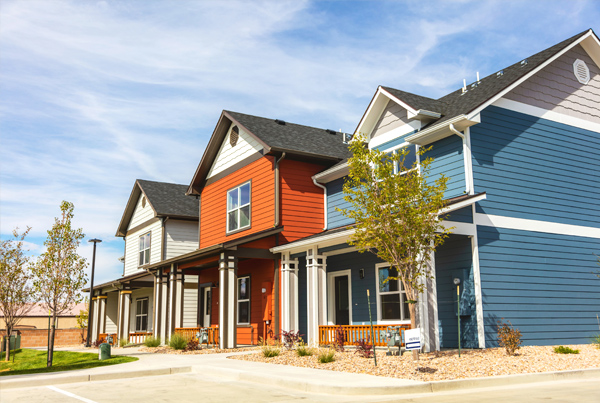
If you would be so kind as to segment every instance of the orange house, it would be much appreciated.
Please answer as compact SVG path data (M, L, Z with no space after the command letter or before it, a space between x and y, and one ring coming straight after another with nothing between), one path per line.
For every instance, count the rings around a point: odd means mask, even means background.
M341 133L228 111L223 111L186 194L199 200L200 217L198 250L149 266L149 270L155 275L155 291L156 310L153 321L156 336L166 338L181 326L185 306L182 293L186 279L194 275L198 285L198 327L218 328L220 348L230 348L240 344L256 344L260 338L266 339L274 337L281 332L280 299L281 264L279 254L272 254L269 249L322 231L324 224L324 188L313 182L311 177L348 157L349 152Z

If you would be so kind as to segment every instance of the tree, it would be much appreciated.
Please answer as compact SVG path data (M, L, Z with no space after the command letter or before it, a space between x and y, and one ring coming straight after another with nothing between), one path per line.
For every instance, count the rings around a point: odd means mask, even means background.
M410 314L412 328L416 328L416 304L418 295L424 290L427 278L432 277L429 267L431 256L436 247L442 244L450 232L441 223L440 212L445 206L444 195L448 178L442 175L434 180L428 177L432 159L428 158L408 164L409 153L406 148L393 153L386 153L376 150L371 150L366 147L364 137L357 135L350 146L353 155L349 160L349 174L344 184L344 198L352 207L345 209L339 209L343 215L354 220L356 224L354 233L349 243L357 247L360 252L371 252L390 264L391 268L397 269L398 277L389 277L383 281L400 280L405 291ZM421 147L417 154L421 159L428 149Z
M18 227L13 232L13 239L0 240L0 310L3 314L6 327L6 349L5 360L8 361L10 353L10 336L13 330L20 321L33 307L33 288L31 284L31 272L30 259L26 254L27 250L24 250L24 240L30 230L30 226L21 234L18 233Z
M48 236L44 244L47 250L39 258L33 270L35 276L34 287L38 293L42 305L50 311L51 319L51 327L48 354L47 367L52 366L56 321L59 315L71 309L83 299L80 292L87 280L84 270L87 266L86 260L77 254L77 249L83 236L82 229L73 229L72 224L74 205L63 200L60 207L62 213L60 217L55 218L55 223L48 232Z
M81 335L81 342L84 343L85 341L85 334L88 324L89 315L88 308L87 308L83 310L80 310L76 317L77 323L77 327L82 330ZM88 300L86 297L84 302L87 307L88 304Z

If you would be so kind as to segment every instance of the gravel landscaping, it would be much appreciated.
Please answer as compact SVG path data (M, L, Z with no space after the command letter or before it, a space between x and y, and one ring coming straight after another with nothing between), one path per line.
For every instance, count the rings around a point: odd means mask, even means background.
M142 346L139 351L144 352L162 354L176 354L183 355L206 354L213 354L226 353L241 352L257 350L257 347L249 347L230 349L222 349L209 347L191 351L177 350L173 349L168 346L150 347L146 347Z
M363 358L348 348L345 352L335 352L335 362L322 364L317 361L317 349L312 356L300 357L293 351L281 351L279 356L265 359L260 350L253 354L232 356L227 358L329 370L424 381L435 381L494 376L582 369L600 368L600 350L592 345L572 345L568 347L580 350L580 354L556 354L553 346L521 347L515 356L508 356L504 349L494 348L483 350L463 350L459 359L457 351L449 351L421 354L418 363L413 360L411 352L400 356L386 356L385 351L377 351L377 367L374 366L373 359Z

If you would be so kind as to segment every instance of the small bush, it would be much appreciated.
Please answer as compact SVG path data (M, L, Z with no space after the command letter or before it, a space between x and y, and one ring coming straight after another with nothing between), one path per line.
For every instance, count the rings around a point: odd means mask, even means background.
M368 339L359 339L356 344L356 351L355 353L359 354L364 358L372 358L374 353L372 344L369 344L369 337L366 338Z
M600 349L600 334L596 334L595 336L591 338L591 343L595 345L596 347L596 348Z
M99 348L99 347L101 344L106 343L106 339L103 337L99 337L93 344L94 347Z
M498 332L497 330L499 345L505 348L507 355L515 355L515 353L519 348L522 343L521 336L521 332L517 329L513 329L511 322L505 323L500 322L502 321L498 321Z
M129 343L127 338L121 338L119 341L119 347L124 347L128 345Z
M288 331L282 331L281 336L281 341L285 348L289 350L291 349L298 343L302 340L299 331L298 332Z
M184 350L184 351L188 352L191 351L195 351L199 349L201 349L201 347L199 344L198 339L194 338L191 338L188 342Z
M579 354L579 350L573 349L569 348L571 347L566 347L561 345L561 346L556 347L554 348L554 352L558 354Z
M145 347L156 347L160 346L161 342L160 338L152 336L150 336L145 339L143 343Z
M279 355L280 354L280 350L281 349L276 346L266 345L264 345L261 350L264 357L269 358L275 357Z
M339 325L339 326L336 330L334 345L335 350L337 351L344 352L345 334L344 329L342 325Z
M319 352L318 357L318 361L321 363L329 363L335 361L335 350L330 349L328 350L323 350Z
M299 357L310 356L312 356L314 352L312 348L308 347L305 343L301 342L297 345L296 350L296 352Z
M169 346L173 349L178 350L182 350L186 347L188 343L188 339L183 336L179 334L175 333L171 337L169 341Z

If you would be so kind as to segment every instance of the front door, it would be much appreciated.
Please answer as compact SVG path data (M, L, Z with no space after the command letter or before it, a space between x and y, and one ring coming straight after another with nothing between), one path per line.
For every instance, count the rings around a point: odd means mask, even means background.
M211 289L210 287L206 287L204 288L203 297L203 309L204 307L203 316L203 326L206 327L210 327L210 323L211 301Z
M347 275L343 275L334 277L335 297L335 303L334 307L335 313L335 325L350 325L350 309L349 286L349 281Z

